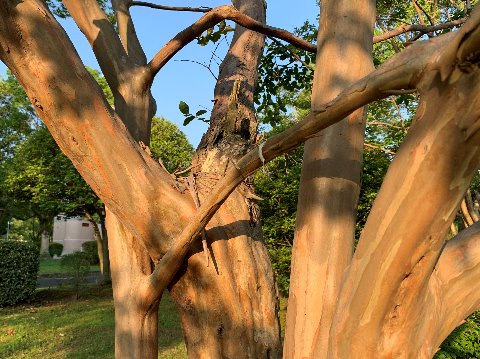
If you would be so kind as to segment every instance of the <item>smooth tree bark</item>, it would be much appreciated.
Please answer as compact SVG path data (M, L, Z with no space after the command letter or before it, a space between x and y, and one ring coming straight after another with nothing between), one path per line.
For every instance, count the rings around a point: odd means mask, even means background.
M248 177L265 163L295 147L337 122L346 131L351 153L338 150L328 141L320 160L343 158L338 184L346 193L344 207L335 204L335 219L343 212L351 216L356 186L354 176L359 165L358 140L361 114L354 113L346 130L340 121L370 102L400 92L419 90L421 101L416 118L387 175L350 263L352 249L349 229L337 237L339 244L327 240L309 254L308 267L321 267L328 283L306 297L295 291L308 305L293 304L289 311L311 309L310 301L319 303L312 324L300 321L295 313L290 314L285 357L301 355L334 358L389 358L430 357L449 332L480 305L480 261L477 223L445 244L446 235L479 162L478 130L480 11L476 9L460 30L410 46L362 79L348 78L341 68L337 75L346 76L342 82L332 69L324 73L326 84L320 85L321 72L316 74L314 106L310 115L289 129L257 145L252 96L263 37L239 27L220 71L210 126L194 158L194 166L189 180L174 177L148 155L150 119L156 107L149 90L154 77L166 61L196 36L228 15L227 10L214 10L180 33L148 63L135 33L129 11L130 1L112 1L117 17L117 29L111 25L95 0L63 1L92 46L115 97L115 112L110 108L99 87L85 69L66 34L41 0L6 0L0 8L0 59L10 68L25 89L36 110L64 152L107 206L107 222L116 314L116 357L153 358L157 356L157 308L163 292L168 286L180 310L189 357L222 358L279 357L281 351L274 284L270 263L260 236L255 207ZM372 69L367 62L371 38L371 9L324 1L323 6L332 16L322 18L319 58L337 58L336 50L327 49L330 42L357 55L365 74ZM242 24L263 32L265 6L261 0L245 0L234 3L241 13ZM350 29L341 36L321 37L331 33L333 25ZM306 327L303 344L297 333ZM200 239L205 227L206 249ZM340 136L338 130L332 129L329 137ZM301 272L297 259L294 275ZM348 161L356 165L346 169Z
M330 330L344 272L351 260L355 233L356 211L360 187L365 128L365 109L358 109L345 119L327 128L305 143L297 210L295 235L293 248L284 356L286 358L326 358ZM320 24L317 42L318 47L311 103L312 112L320 109L323 104L333 99L350 84L360 79L373 70L372 52L373 26L375 19L375 1L355 2L341 0L333 1L327 0L321 2Z

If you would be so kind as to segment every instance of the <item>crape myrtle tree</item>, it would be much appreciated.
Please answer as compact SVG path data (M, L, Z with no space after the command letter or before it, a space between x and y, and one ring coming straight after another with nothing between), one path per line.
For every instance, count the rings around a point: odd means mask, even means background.
M480 304L480 248L476 224L446 243L447 233L479 162L479 87L480 11L474 10L462 27L451 33L409 45L375 70L371 56L376 2L322 1L317 47L265 24L265 1L241 0L213 9L198 8L206 14L170 41L150 61L145 58L128 9L143 2L114 0L111 15L105 3L92 0L66 0L62 2L91 44L115 98L115 111L109 106L98 85L84 67L67 36L42 0L5 0L0 9L0 57L26 90L31 102L61 148L106 205L115 310L116 357L150 358L157 357L157 310L163 291L167 288L178 305L189 357L240 358L280 357L281 349L274 279L260 229L249 176L262 165L306 141L298 207L284 353L284 358L313 358L432 357L443 339ZM174 176L152 157L148 147L151 121L156 106L149 89L157 73L182 47L225 18L237 22L231 46L220 68L208 130L193 157L191 174L184 178ZM285 40L316 53L315 74L312 87L311 111L302 121L266 141L258 140L253 95L264 34ZM364 105L390 95L418 91L420 100L416 116L389 169L354 252L355 209L358 195L364 134ZM386 38L413 29L403 27L382 37Z

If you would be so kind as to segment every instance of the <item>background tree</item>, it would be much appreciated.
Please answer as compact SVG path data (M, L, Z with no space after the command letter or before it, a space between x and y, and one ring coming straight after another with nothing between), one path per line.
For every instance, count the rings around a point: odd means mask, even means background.
M194 148L189 142L185 134L173 123L163 118L155 117L152 120L151 139L150 148L154 157L162 161L163 164L169 172L172 172L186 169L191 163L191 159L194 152Z
M32 132L40 123L24 91L9 71L6 79L0 79L0 234L4 234L7 226L7 222L14 214L13 212L17 210L12 206L10 201L3 186L5 175L5 166L11 159L16 146L24 140L28 134Z

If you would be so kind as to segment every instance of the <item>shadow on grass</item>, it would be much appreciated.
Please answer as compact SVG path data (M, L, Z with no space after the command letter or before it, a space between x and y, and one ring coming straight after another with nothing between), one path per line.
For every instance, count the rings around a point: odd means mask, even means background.
M82 290L79 300L75 299L76 294L74 288L38 289L35 298L31 303L12 307L0 308L0 357L8 358L114 358L114 311L111 287L107 286L87 286ZM186 352L179 320L174 304L170 297L166 294L160 306L159 325L159 358L167 359L186 358Z

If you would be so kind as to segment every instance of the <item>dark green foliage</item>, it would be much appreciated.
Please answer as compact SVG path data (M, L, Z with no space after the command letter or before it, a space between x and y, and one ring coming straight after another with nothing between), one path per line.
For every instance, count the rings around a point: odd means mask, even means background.
M60 257L63 251L63 244L54 242L49 244L49 248L48 250L51 257L57 256Z
M231 26L227 25L225 19L218 24L214 27L210 28L197 38L197 43L202 46L206 46L210 42L215 43L219 41L221 37L226 35L230 32L235 31Z
M473 359L480 358L480 311L477 311L467 318L464 324L461 325L454 330L442 344L440 349L436 354L434 358L437 359Z
M150 149L153 155L157 159L161 159L164 165L168 171L172 172L179 169L183 169L189 166L194 152L194 148L189 142L185 134L173 123L163 118L154 117L152 121L151 138ZM188 104L186 110L188 113Z
M265 200L259 202L264 238L272 260L272 265L274 269L279 290L284 295L288 295L291 257L295 225L296 210L301 167L303 152L303 148L299 148L291 153L278 158L269 163L255 175L255 192ZM284 121L282 125L268 134L272 135L290 126L294 121Z
M86 280L86 276L89 274L90 270L89 256L88 253L80 252L74 252L76 253L69 254L62 257L61 261L61 265L64 269L66 273L70 276L71 282L75 289L77 298L78 300L80 287L84 284Z
M38 248L34 243L26 241L6 241L0 240L0 306L13 305L22 302L30 300L35 292L37 275L39 267L39 252Z
M268 40L266 44L259 71L259 81L255 97L255 102L257 106L257 111L261 114L263 122L272 125L276 125L287 111L287 107L293 104L289 101L291 93L295 95L302 91L310 91L313 78L313 72L315 60L315 54L300 50L291 45L286 45L277 40ZM302 27L295 29L295 34L305 40L313 43L316 41L317 31L316 27L307 21Z
M364 154L363 170L361 178L361 187L358 206L356 229L356 239L358 239L365 224L371 208L380 188L391 161L391 156L381 151L374 149L366 148Z
M191 114L189 105L185 102L180 100L179 105L179 109L182 114L185 118L184 119L183 126L187 126L190 122L196 119L197 120L202 121L206 123L209 123L209 119L208 121L205 117L202 117L209 111L202 109L203 110L198 110L195 114Z
M89 242L84 242L81 247L82 247L82 252L86 254L90 265L97 265L99 264L99 260L97 246L97 242L95 241L87 241Z

